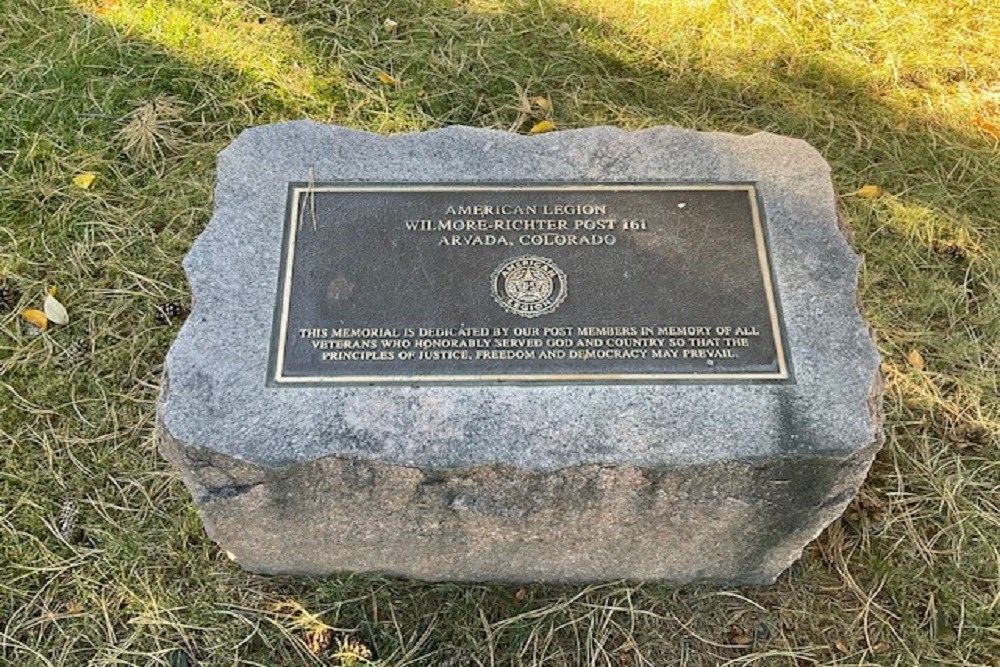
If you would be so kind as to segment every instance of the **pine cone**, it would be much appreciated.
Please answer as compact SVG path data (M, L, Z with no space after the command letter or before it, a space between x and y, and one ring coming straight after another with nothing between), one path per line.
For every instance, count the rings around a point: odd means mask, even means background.
M13 310L19 300L20 295L14 287L5 284L0 287L0 313L5 313Z
M182 319L188 315L187 309L175 302L168 302L158 307L156 315L156 320L163 324L169 325L175 320Z
M68 544L75 544L79 543L82 537L82 531L79 526L79 510L77 504L72 501L68 501L61 506L58 518L58 529L61 536Z
M81 340L75 340L64 348L58 361L59 365L67 368L75 366L83 361L87 356L90 350L85 341Z

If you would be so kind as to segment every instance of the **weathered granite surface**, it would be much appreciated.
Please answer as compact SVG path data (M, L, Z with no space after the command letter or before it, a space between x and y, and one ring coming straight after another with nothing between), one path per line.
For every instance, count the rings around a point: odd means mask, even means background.
M387 137L299 120L247 130L219 156L215 214L183 263L194 293L194 308L167 357L157 421L161 452L180 469L212 536L248 569L265 573L325 573L354 569L433 580L586 581L624 578L764 583L773 581L854 496L881 442L879 357L856 304L858 259L840 231L828 164L803 141L765 133L744 137L660 127L631 133L605 127L528 136L461 127ZM468 182L518 180L755 182L762 199L795 380L792 384L708 384L532 386L265 387L288 181Z

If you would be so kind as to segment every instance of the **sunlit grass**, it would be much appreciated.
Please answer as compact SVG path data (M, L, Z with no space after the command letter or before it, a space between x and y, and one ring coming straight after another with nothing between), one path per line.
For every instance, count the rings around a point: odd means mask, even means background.
M313 657L308 632L330 627L375 646L384 665L643 665L992 665L1000 651L996 620L1000 611L1000 399L1000 153L997 142L1000 107L1000 6L984 1L572 0L0 0L0 284L16 288L14 307L0 317L0 665L163 665L180 648L203 664L336 665L332 652ZM591 588L434 586L346 576L315 581L272 580L242 574L208 539L184 489L155 453L151 429L162 358L180 322L160 317L164 304L187 305L188 289L179 262L210 216L215 154L247 126L304 116L384 133L463 123L525 132L543 116L562 128L608 123L632 129L660 124L743 133L768 130L807 139L830 160L842 210L866 262L861 277L862 304L884 357L888 441L860 498L773 588L739 591L616 584ZM37 336L16 314L35 304L53 283L70 312L71 324ZM78 506L83 540L67 539L58 516L68 502ZM86 192L71 183L82 170L98 173ZM753 638L749 646L734 647L732 628ZM853 194L866 183L883 189L873 198ZM550 111L530 103L536 95L549 99Z
M237 1L185 0L177 2L170 0L75 0L81 9L91 12L119 30L123 36L147 39L198 66L223 65L254 83L270 86L287 101L300 103L314 111L320 108L318 101L329 105L343 98L344 75L335 67L319 67L316 58L305 48L300 34L284 22L246 3Z

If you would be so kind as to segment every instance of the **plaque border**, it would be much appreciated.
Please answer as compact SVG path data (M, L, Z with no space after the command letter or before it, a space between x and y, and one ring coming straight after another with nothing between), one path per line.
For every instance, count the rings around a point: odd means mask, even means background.
M787 354L786 333L769 253L769 245L759 194L754 183L746 182L584 182L562 181L549 183L536 181L510 182L454 182L434 183L394 182L367 182L289 182L269 358L266 386L326 386L509 384L630 384L680 382L685 384L750 383L786 383L794 381L790 359ZM552 373L385 375L301 376L283 376L296 237L303 208L299 201L304 193L330 192L471 191L494 192L517 191L546 191L559 190L679 190L746 191L750 203L758 263L763 279L778 367L775 373Z

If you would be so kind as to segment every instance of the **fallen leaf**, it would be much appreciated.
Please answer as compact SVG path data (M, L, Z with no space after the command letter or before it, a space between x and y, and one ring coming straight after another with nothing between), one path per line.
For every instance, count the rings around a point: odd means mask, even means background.
M523 602L527 597L529 591L525 588L519 588L514 595L514 599L518 602Z
M872 198L880 196L884 192L880 186L872 184L869 184L862 187L854 193L857 196L865 198Z
M96 178L97 174L93 172L83 172L75 176L72 179L73 184L82 189L86 190L91 187Z
M549 120L544 120L537 123L529 130L529 134L536 134L548 132L555 130L556 128L555 124Z
M383 22L383 27L386 32L394 32L398 26L398 22L394 20L388 18Z
M384 71L380 71L377 75L378 80L385 85L395 85L399 81Z
M60 325L66 325L69 321L69 316L64 306L50 293L45 298L43 307L45 316L53 323Z
M44 312L36 309L26 309L21 314L22 318L39 329L44 330L48 328L49 321Z
M98 15L103 15L112 10L116 9L119 3L119 0L105 0L99 3L93 8L93 12Z
M981 130L995 138L1000 139L1000 126L982 117L978 117L973 120L973 124Z
M752 638L746 631L741 628L734 626L732 626L729 631L728 637L730 644L741 646L749 646L752 642Z
M54 285L48 289L47 293L52 296L55 297L57 294L58 290L58 286Z
M540 109L544 111L549 111L551 108L551 103L547 97L541 96L537 96L530 99L531 103L536 106Z
M923 370L925 366L925 362L921 354L917 349L913 349L907 354L906 358L909 364L918 370Z

